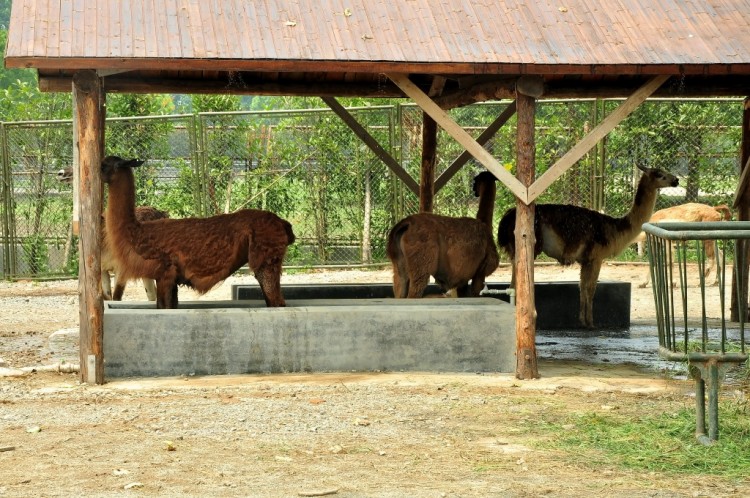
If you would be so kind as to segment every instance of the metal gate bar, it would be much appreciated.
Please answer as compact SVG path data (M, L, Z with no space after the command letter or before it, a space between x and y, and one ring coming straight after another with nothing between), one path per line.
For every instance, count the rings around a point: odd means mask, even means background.
M655 305L659 343L659 355L664 359L688 363L690 375L696 382L696 438L705 445L714 444L719 439L718 402L720 383L731 364L739 365L748 359L745 331L747 315L747 303L742 303L741 296L746 295L739 270L734 272L739 305L739 322L737 326L737 351L727 351L733 342L728 336L726 312L726 269L727 253L732 249L735 267L742 270L747 252L746 243L750 238L750 222L683 222L647 223L642 226L646 234ZM719 287L718 294L721 309L720 318L720 335L715 340L711 338L706 310L706 253L704 241L713 241ZM694 246L700 293L700 306L689 307L687 290L689 272L688 261L691 242ZM673 280L676 265L680 284Z

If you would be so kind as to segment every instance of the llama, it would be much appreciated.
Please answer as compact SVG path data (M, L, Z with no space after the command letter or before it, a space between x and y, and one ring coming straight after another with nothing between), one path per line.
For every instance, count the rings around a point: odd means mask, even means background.
M103 216L102 223L102 229L100 241L101 259L101 282L103 299L108 300L121 301L125 290L127 282L118 276L117 261L110 249L109 242L106 232L106 222ZM149 206L139 206L135 208L136 219L140 222L170 217L168 213ZM156 301L156 289L155 282L151 279L143 279L143 284L148 300L152 301ZM58 171L57 175L58 181L65 183L71 183L73 179L73 172L71 167ZM112 287L110 272L114 274L115 280L114 293Z
M291 224L269 211L247 209L206 218L162 219L139 223L135 216L134 196L135 192L133 169L145 161L124 159L109 155L102 161L102 178L109 186L109 199L105 215L107 232L112 250L118 262L123 279L150 278L156 281L157 309L169 309L178 307L178 285L185 285L203 294L247 263L259 283L267 306L272 307L286 306L280 287L282 264L287 248L295 239Z
M499 257L492 235L492 221L496 189L496 178L490 172L483 172L475 177L473 187L475 196L479 197L479 205L476 218L463 217L457 218L427 213L414 214L403 219L392 228L388 237L387 254L393 265L393 286L395 298L422 298L431 275L444 292L455 289L458 297L478 296L484 286L485 279L498 267Z
M603 260L617 255L633 241L653 212L658 188L678 186L678 179L673 175L658 169L639 167L643 172L639 181L633 205L625 216L616 218L588 209L571 205L549 204L537 204L534 226L535 237L534 258L542 252L564 265L577 262L581 265L579 321L584 327L593 328L593 296ZM510 257L512 265L511 287L515 288L515 235L516 209L511 207L503 216L498 226L498 244Z
M656 211L650 218L649 223L668 222L714 222L731 220L732 214L730 208L725 204L714 206L698 203L687 203L680 205L674 206ZM705 270L706 278L714 269L714 278L711 285L718 285L718 273L721 267L721 250L715 252L715 243L711 240L703 240L705 257L709 264ZM642 247L646 237L645 233L641 232L635 240L638 244L638 254L643 255ZM638 285L642 288L648 286L652 274L648 270L645 281Z

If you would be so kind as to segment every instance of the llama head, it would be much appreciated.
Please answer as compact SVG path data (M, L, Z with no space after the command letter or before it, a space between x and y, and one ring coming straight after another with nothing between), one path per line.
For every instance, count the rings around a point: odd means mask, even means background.
M678 187L679 181L677 177L663 170L656 168L648 168L641 165L636 166L643 172L643 176L641 178L641 182L647 182L655 189L667 187Z
M73 170L71 166L66 168L62 169L57 172L57 180L62 183L72 183L73 179Z
M475 197L480 197L480 189L481 185L486 183L493 182L497 181L497 179L491 172L487 171L483 171L478 174L474 178L472 187Z
M101 169L103 182L110 183L113 177L118 170L129 169L142 165L145 161L134 159L124 159L117 156L108 156L103 159Z

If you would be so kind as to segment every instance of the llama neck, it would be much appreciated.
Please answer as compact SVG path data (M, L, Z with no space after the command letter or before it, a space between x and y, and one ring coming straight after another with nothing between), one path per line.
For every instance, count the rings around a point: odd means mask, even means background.
M634 201L629 213L624 217L629 221L630 229L633 238L641 232L641 226L649 220L654 210L657 194L656 190L644 176L641 179L638 185Z
M108 202L105 218L110 231L114 233L121 233L124 228L137 224L135 213L135 183L133 173L131 169L127 168L118 171L109 185Z
M493 222L494 206L496 194L496 189L495 180L487 182L483 182L479 187L479 203L476 218L491 227Z

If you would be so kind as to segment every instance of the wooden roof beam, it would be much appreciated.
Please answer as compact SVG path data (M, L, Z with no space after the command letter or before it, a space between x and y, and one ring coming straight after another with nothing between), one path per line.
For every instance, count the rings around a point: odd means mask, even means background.
M527 189L509 172L485 149L478 143L442 109L409 79L408 75L399 73L390 73L386 75L396 84L448 133L455 139L473 156L491 172L521 200L527 203Z
M375 82L354 83L350 82L288 82L280 81L274 82L238 83L227 80L197 80L174 78L141 78L115 75L103 78L104 90L109 93L161 93L263 95L284 96L292 95L313 96L388 98L404 98L403 92L391 83ZM48 92L70 92L72 78L65 76L39 76L39 91Z

